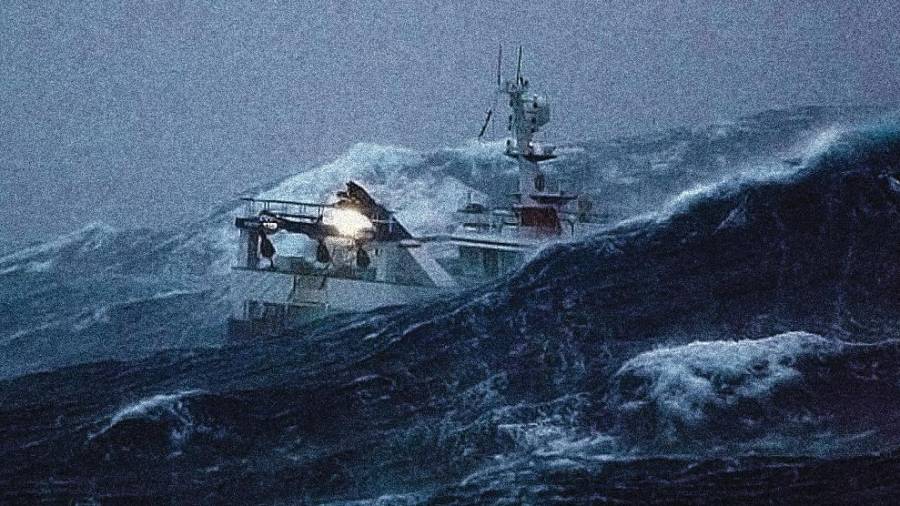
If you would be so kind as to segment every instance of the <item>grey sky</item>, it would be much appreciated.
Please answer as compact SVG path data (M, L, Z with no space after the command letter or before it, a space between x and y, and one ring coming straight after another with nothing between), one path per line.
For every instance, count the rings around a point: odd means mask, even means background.
M0 11L0 238L24 240L45 237L96 219L118 226L157 225L199 213L241 190L330 158L359 141L395 144L424 149L457 144L475 135L489 103L496 47L502 41L510 57L515 43L525 44L528 78L553 98L556 116L550 133L559 140L601 137L726 119L768 108L812 104L895 104L900 102L900 6L895 2L505 2L393 1L381 2L183 3L155 2L1 2Z

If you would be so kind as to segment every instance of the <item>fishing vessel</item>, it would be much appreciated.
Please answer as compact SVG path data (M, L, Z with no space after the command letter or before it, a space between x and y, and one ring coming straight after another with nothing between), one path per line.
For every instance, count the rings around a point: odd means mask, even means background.
M519 267L533 252L550 243L569 240L595 232L602 226L593 219L590 202L577 194L551 187L541 165L556 159L555 146L541 139L541 129L550 122L550 104L545 97L531 92L529 82L522 74L522 50L519 46L514 79L501 80L502 47L498 56L496 82L498 95L508 99L509 112L504 154L517 162L518 175L517 188L507 196L510 201L493 205L466 198L455 214L453 231L414 236L384 203L376 201L360 182L350 181L335 196L334 202L307 202L246 198L243 213L234 220L240 234L235 280L241 292L249 295L236 306L227 328L232 339L281 334L307 322L336 312L355 312L426 299L481 284ZM299 238L293 251L277 251L271 237L276 234L292 234ZM492 106L478 135L480 140L497 114Z

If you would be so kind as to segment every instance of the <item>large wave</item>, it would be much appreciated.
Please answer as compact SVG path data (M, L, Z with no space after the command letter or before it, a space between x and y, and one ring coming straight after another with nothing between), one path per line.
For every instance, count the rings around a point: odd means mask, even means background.
M97 223L58 239L11 252L0 258L0 348L8 359L0 363L0 377L85 361L142 356L164 348L221 345L225 318L249 290L266 288L231 285L230 271L237 239L232 220L241 206L232 200L193 222L162 230L119 230ZM721 179L758 180L797 170L783 158L802 159L826 145L836 132L882 111L844 108L806 108L765 113L728 124L599 142L582 142L560 147L560 159L546 167L565 189L590 194L611 223L644 215L657 215L665 201L684 202L679 194L698 194L697 189L714 188ZM458 147L423 153L396 147L358 144L332 162L298 171L295 176L250 193L260 197L317 200L328 198L349 179L360 181L416 232L442 231L457 206L471 193L474 198L503 200L516 183L515 163L502 155L502 144L470 142ZM165 294L178 294L160 303Z
M618 416L617 429L633 446L630 451L729 455L776 452L780 454L829 455L874 451L897 444L900 430L895 421L900 413L900 404L894 402L900 378L900 341L890 340L874 344L856 344L800 332L793 332L757 340L699 342L645 352L627 361L614 376L608 399L610 410Z
M477 503L493 500L548 502L556 497L580 503L602 498L660 501L674 493L712 493L738 471L755 487L739 490L747 497L777 497L778 487L795 494L838 493L826 482L838 473L854 479L851 491L875 483L885 494L898 491L898 482L871 474L875 463L896 467L898 362L897 335L900 242L889 240L900 232L900 129L848 129L789 170L769 178L740 177L685 198L667 211L628 221L586 241L550 247L510 276L461 295L363 315L335 317L282 338L219 349L164 353L142 361L92 364L6 382L0 420L5 460L18 463L0 472L5 489L41 497L129 496L141 482L139 496L256 501L343 500L389 496L398 500ZM790 490L789 473L808 473L814 485ZM97 474L114 478L85 490Z

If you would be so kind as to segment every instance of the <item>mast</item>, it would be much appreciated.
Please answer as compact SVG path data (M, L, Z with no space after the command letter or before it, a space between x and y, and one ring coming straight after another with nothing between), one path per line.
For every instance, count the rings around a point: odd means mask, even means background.
M511 110L508 129L511 135L506 144L506 155L516 159L519 167L518 190L518 209L521 224L526 227L532 226L556 231L560 230L559 216L565 207L575 196L567 194L549 192L546 186L546 178L538 164L555 158L553 146L537 141L535 137L543 126L550 122L550 108L546 98L530 92L528 80L524 77L522 69L523 47L518 46L515 80L508 80L500 87L500 92L508 96Z
M501 84L501 76L502 54L502 44L499 45L497 64L496 71L496 83L498 90L500 90Z
M521 44L518 48L517 66L516 75L516 81L519 82L521 81L521 70L522 56L522 52L523 50Z
M519 166L519 185L518 189L520 204L524 206L538 205L532 194L545 191L544 178L538 163L553 158L549 151L545 151L534 139L540 127L549 122L549 107L543 97L529 93L529 84L522 74L522 62L523 50L520 45L518 49L515 81L506 81L501 91L509 96L511 111L509 128L512 138L507 141L507 155L517 159Z

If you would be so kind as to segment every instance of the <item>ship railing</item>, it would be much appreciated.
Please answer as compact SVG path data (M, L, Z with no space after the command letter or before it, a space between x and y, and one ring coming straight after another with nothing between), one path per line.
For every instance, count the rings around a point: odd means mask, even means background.
M477 213L465 212L458 212L457 217L459 228L463 232L500 234L504 229L512 227L516 229L519 225L519 219L515 214L500 210L495 210Z
M314 221L322 218L327 209L333 209L338 207L334 204L316 203L275 199L261 199L249 197L243 197L245 216L255 216L264 211L275 213L285 217L304 218ZM383 219L371 219L372 224L385 224L391 231L393 226L397 222L394 211L387 211L387 217Z
M273 199L261 199L245 197L241 199L244 203L244 209L247 216L256 215L263 211L267 211L285 215L312 217L321 217L326 209L335 207L333 204L314 203Z
M459 222L456 228L456 233L486 235L493 235L512 238L518 237L537 238L547 237L547 232L533 227L522 226L520 215L502 210L495 210L482 213L458 213ZM576 238L585 237L597 232L603 228L599 221L590 219L597 217L593 215L587 216L574 212L563 211L558 214L560 225L560 236L564 238Z
M296 256L276 256L272 265L240 266L233 267L233 269L243 271L252 271L281 274L311 276L320 276L356 280L372 280L377 278L377 267L370 267L366 269L360 269L348 264L320 266L315 264L308 258Z

